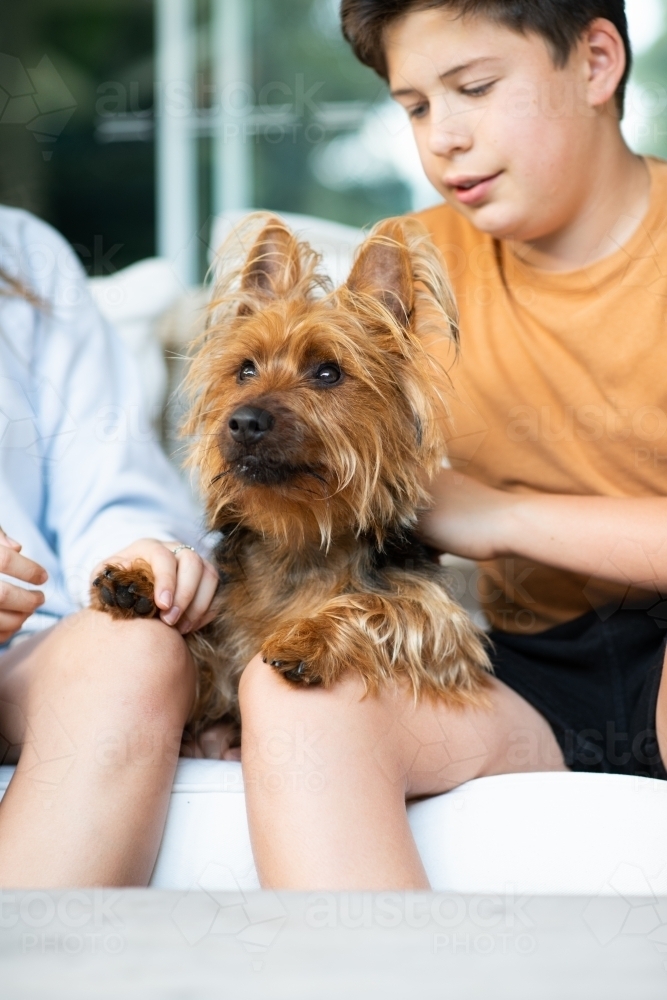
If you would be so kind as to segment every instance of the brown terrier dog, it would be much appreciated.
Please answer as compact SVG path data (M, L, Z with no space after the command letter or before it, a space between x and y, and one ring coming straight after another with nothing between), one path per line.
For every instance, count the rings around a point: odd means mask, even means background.
M416 221L390 220L377 226L360 249L347 284L334 291L318 270L319 257L275 216L252 216L244 231L255 239L246 261L221 276L187 381L193 403L185 432L195 440L190 460L202 482L210 528L222 534L214 556L222 581L215 599L216 620L187 639L198 669L198 694L191 722L200 727L223 717L238 719L237 685L244 667L257 652L292 684L332 686L347 668L358 672L371 693L382 683L403 679L415 692L446 697L456 703L479 700L487 683L489 665L482 635L449 593L445 573L411 534L420 511L430 504L425 484L440 468L444 454L442 397L436 386L443 377L425 350L424 336L436 334L457 340L455 310L439 253ZM108 567L93 584L93 606L117 617L154 616L153 579L147 564ZM227 257L238 232L221 255Z

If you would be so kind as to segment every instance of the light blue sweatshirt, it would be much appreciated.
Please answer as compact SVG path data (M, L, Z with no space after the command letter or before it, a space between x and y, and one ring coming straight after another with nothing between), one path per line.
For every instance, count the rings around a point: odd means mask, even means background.
M0 268L19 280L44 303L39 307L10 292L0 280L0 524L7 534L23 544L23 553L46 568L49 574L45 605L25 623L24 631L38 631L87 603L90 573L98 562L143 537L182 541L203 549L201 519L185 488L152 435L143 409L138 373L121 340L99 314L90 297L84 273L73 251L53 229L26 212L0 206Z

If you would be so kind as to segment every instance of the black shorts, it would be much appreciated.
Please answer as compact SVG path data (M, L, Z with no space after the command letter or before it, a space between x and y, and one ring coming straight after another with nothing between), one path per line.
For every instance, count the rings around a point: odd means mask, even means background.
M537 635L516 635L493 630L490 636L493 643L492 659L497 677L529 702L549 723L562 750L567 766L574 771L630 774L667 780L667 771L660 755L656 732L656 709L665 653L667 622L659 622L644 610L628 609L609 614L598 610Z

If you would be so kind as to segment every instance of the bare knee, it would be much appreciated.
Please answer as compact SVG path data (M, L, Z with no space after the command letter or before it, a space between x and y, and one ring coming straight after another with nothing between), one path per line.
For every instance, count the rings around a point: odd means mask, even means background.
M56 628L48 645L44 650L45 670L40 672L39 682L67 687L86 683L96 690L98 700L109 694L121 694L129 715L137 708L143 715L167 711L187 714L194 698L195 680L194 665L183 637L174 629L157 620L115 621L100 612L87 610L63 620Z
M267 765L279 769L283 764L288 770L310 755L335 769L375 767L379 764L387 773L401 768L405 748L396 741L387 738L400 716L400 700L392 694L367 695L362 680L351 670L331 688L293 686L257 656L248 665L241 678L239 697L242 721L244 762L251 756L254 765Z
M239 702L244 723L271 720L275 723L277 719L289 717L326 715L332 719L348 710L351 704L362 705L365 693L362 682L351 672L331 688L298 686L289 682L258 655L246 667L241 677L239 688Z
M277 700L281 701L289 700L289 693L286 689L286 683L271 667L264 663L260 655L256 655L247 665L241 676L239 686L239 700L242 716L255 717L257 712L271 711L270 707Z

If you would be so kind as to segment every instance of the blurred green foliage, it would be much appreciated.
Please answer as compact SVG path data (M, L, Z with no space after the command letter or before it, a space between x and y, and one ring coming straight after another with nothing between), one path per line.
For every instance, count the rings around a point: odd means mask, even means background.
M372 104L387 99L387 87L377 76L354 58L340 31L337 0L250 0L253 4L253 27L254 47L253 70L255 91L259 95L268 84L279 81L294 94L300 92L314 95L306 103L295 131L288 132L284 140L277 143L260 135L255 145L255 205L266 208L310 214L353 225L362 226L410 209L410 192L400 180L387 180L371 186L350 187L343 191L330 190L319 183L312 169L312 158L316 146L333 138L335 131L323 135L312 109L343 101ZM277 105L288 99L278 92L272 99Z

